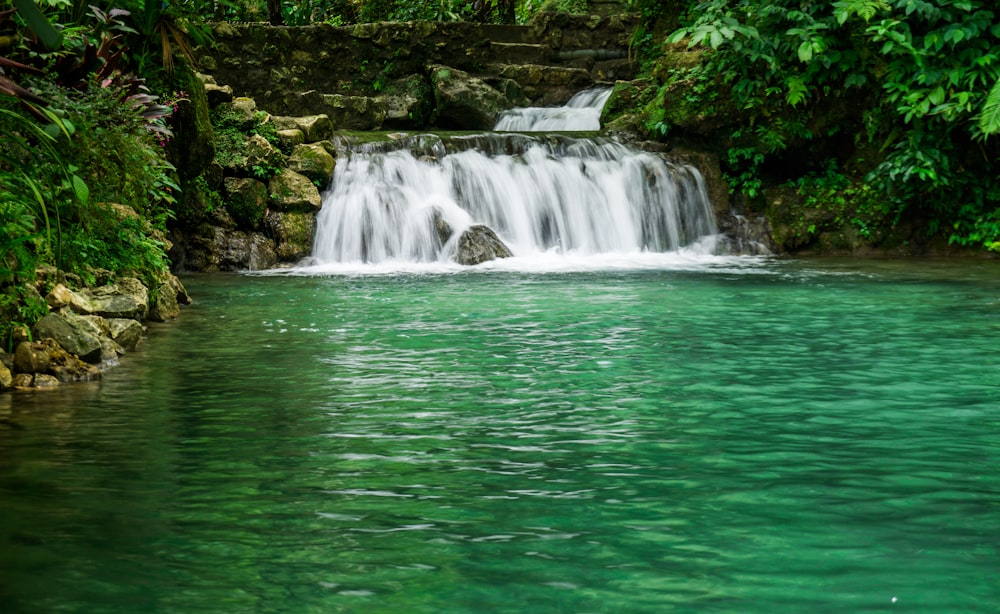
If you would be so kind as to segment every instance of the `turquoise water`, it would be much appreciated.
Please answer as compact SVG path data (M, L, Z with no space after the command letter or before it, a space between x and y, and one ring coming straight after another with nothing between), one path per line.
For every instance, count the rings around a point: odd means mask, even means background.
M1000 608L1000 268L996 263L721 261L683 269L567 273L481 272L315 277L203 276L184 280L197 301L176 323L153 328L146 346L98 383L37 395L0 395L0 612L856 612L860 611L993 612Z

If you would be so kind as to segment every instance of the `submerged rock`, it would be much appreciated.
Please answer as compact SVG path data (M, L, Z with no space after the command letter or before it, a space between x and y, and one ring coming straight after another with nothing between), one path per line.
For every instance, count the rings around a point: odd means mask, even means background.
M492 229L483 225L475 225L468 228L459 238L456 260L459 264L468 265L475 265L499 258L507 258L513 255L507 246L503 243Z

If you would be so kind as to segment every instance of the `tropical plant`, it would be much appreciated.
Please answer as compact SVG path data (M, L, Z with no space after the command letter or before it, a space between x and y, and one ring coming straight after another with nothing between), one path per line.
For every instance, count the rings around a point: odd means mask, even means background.
M802 154L819 141L834 139L874 151L868 178L893 205L897 220L907 212L927 219L929 231L946 230L955 243L984 242L970 231L995 210L1000 191L995 182L998 142L989 136L1000 130L1000 25L993 3L982 0L848 0L820 3L707 0L694 5L686 25L669 36L666 43L705 49L703 67L705 77L726 91L746 118L741 138L731 140L733 148L752 148L768 159L757 168L801 169ZM744 165L737 165L736 174L755 171ZM790 155L791 164L768 164Z

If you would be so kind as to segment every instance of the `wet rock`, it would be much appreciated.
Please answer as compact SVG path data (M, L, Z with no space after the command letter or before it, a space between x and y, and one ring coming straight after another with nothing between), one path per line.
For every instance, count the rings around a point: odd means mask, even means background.
M43 373L48 371L50 359L46 346L40 343L22 342L15 348L14 359L14 371L21 373Z
M429 68L436 106L436 114L435 123L442 128L466 130L487 130L492 128L500 112L512 105L502 93L490 86L483 80L460 70L441 65L434 65Z
M441 245L446 244L453 234L453 230L451 226L444 217L439 209L435 208L433 215L433 221L435 229Z
M306 213L275 211L269 211L266 217L265 225L271 237L275 240L277 256L279 260L286 262L296 261L309 255L312 249L312 245L315 228L315 216L311 213Z
M144 327L138 321L131 319L110 319L107 321L111 338L119 344L125 351L134 351L139 345L143 339ZM151 309L151 315L156 309Z
M288 169L284 169L269 181L269 190L271 197L271 202L275 208L281 211L314 212L319 210L321 206L321 200L318 188L310 181L308 177Z
M503 243L492 229L483 225L474 225L466 230L459 239L456 259L459 264L468 265L474 265L499 258L511 257L512 254L507 246Z
M321 144L304 144L296 147L288 158L287 165L288 169L305 176L314 182L324 186L330 182L335 166L335 161L333 157Z
M27 373L19 373L14 375L12 383L12 388L19 389L33 388L34 384L35 375Z
M254 233L211 227L207 236L196 237L188 247L186 255L188 266L193 269L206 272L225 271L260 270L273 267L277 261L274 244L272 240L260 233Z
M175 275L170 275L168 279L162 284L157 289L148 317L151 321L162 322L177 318L180 314L180 304L190 304L191 300L180 280ZM118 340L113 331L111 337L123 345L127 345ZM142 331L138 333L141 337Z
M101 344L98 337L82 329L80 325L74 322L74 316L65 316L53 313L49 313L41 318L33 327L34 339L52 339L68 352L76 355L86 362L95 363L101 361Z
M45 388L54 387L60 385L60 381L55 376L43 373L39 373L34 375L33 386L36 388Z
M95 365L85 363L76 356L69 353L53 340L49 340L45 342L48 348L50 357L50 367L49 371L59 382L96 381L102 377L102 371ZM135 320L127 320L133 322Z
M13 381L14 377L9 368L4 364L0 363L0 391L5 391L11 389L13 386Z

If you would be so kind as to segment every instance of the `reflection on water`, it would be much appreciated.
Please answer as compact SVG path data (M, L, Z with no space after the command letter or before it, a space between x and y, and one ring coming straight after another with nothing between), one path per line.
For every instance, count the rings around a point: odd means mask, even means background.
M930 611L992 611L1000 600L1000 368L1000 284L993 263L822 263L747 261L697 269L532 274L504 271L335 277L198 277L185 280L197 300L179 322L154 328L146 346L101 382L39 395L0 395L0 611L322 611L408 612L555 611L859 611L897 606Z

